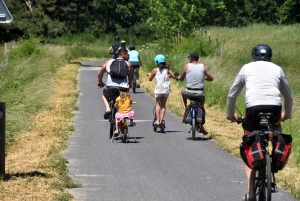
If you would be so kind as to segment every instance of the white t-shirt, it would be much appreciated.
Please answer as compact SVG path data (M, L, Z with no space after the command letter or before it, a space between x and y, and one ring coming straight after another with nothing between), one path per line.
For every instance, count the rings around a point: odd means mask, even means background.
M284 102L285 116L290 119L292 112L292 105L293 103L291 91L285 76L281 67L271 62L263 61L255 61L244 65L241 69L236 78L229 92L227 100L227 116L231 118L234 114L236 99L244 86L246 90L245 99L247 108L260 105L282 105L281 93L285 100Z

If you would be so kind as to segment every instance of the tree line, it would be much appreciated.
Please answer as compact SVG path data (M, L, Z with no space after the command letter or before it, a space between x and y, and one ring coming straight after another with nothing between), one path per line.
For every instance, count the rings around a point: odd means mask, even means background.
M26 0L22 1L4 0L14 19L11 24L0 24L0 38L3 42L8 35L13 38L32 35L50 38L58 37L66 33L76 34L85 32L97 36L108 33L122 33L131 34L137 36L145 36L154 35L157 37L172 37L180 33L184 35L188 35L192 33L194 29L205 26L239 27L248 25L254 23L279 24L292 24L300 22L300 0L295 0L202 0L135 0L137 1L125 0L61 0L52 1L44 0Z

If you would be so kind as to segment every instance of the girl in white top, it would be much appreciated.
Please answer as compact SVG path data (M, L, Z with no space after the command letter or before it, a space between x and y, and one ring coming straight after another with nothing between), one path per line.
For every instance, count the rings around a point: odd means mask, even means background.
M169 68L169 67L166 63L166 59L164 55L160 54L156 56L154 60L157 66L157 67L152 70L152 72L147 74L149 77L149 81L152 81L155 76L156 82L155 90L154 90L156 101L156 122L153 123L157 125L161 124L164 124L164 118L166 110L166 102L168 98L169 93L171 90L169 77L176 79L175 75L174 74Z

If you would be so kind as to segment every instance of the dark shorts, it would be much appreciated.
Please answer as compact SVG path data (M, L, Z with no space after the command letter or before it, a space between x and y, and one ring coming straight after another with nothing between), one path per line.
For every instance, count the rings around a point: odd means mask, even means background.
M119 95L119 87L113 86L104 86L103 90L103 94L106 98L108 100L110 98L114 98L116 99Z
M193 100L199 102L202 107L204 107L205 99L205 94L191 93L186 91L186 89L183 89L181 92L182 96L186 99Z
M139 62L140 61L132 61L130 62L133 68L133 69L138 68L140 67Z
M259 122L260 124L260 119L257 118L257 117L260 112L267 113L273 113L273 118L270 119L269 122L272 126L273 125L279 121L281 117L282 106L270 105L258 105L260 106L249 107L251 108L246 108L246 113L245 120L243 123L243 129L248 131L251 132L255 130L259 130L260 129Z

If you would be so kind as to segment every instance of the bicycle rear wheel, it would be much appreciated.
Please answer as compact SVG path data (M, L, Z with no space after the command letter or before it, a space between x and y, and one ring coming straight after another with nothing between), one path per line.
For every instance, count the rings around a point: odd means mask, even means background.
M265 159L266 163L264 167L259 172L256 188L258 188L258 194L257 192L258 197L257 201L271 201L271 182L272 184L271 169L270 156L267 154L265 154Z
M125 143L127 139L128 129L129 128L124 128L123 131L122 142Z
M132 85L133 94L134 93L136 93L136 88L137 84L136 80L137 80L135 75L134 74L134 79Z
M192 138L193 140L197 139L195 138L196 130L196 119L194 118L192 118Z

